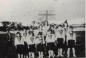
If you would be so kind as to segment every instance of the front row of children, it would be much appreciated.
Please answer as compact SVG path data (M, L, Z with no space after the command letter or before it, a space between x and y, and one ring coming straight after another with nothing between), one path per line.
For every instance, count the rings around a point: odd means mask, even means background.
M15 41L15 45L18 56L18 58L24 57L25 58L25 57L30 58L34 58L38 57L39 58L43 58L45 56L49 56L47 57L52 58L50 57L54 58L55 56L60 57L58 56L64 57L63 52L67 54L67 57L70 57L70 50L72 47L73 57L76 57L75 50L76 36L74 32L73 34L71 27L69 27L67 33L66 31L66 35L63 34L65 34L65 30L64 32L61 26L60 27L59 25L57 30L54 30L54 32L45 32L48 34L44 35L43 36L43 31L41 30L39 30L37 35L34 34L33 30L29 30L28 35L26 31L26 33L23 33L23 37L21 32L17 32L16 34ZM64 50L64 48L67 48L67 51Z

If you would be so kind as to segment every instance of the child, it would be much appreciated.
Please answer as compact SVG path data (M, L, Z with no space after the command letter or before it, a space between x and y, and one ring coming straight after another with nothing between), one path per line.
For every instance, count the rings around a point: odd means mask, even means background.
M62 30L62 25L59 25L57 31L57 41L58 45L57 43L58 51L58 55L56 56L60 56L63 57L62 53L63 49L63 45L65 40L64 37L63 28Z
M54 58L55 54L54 56L55 46L54 44L55 40L55 36L53 34L53 36L49 33L46 38L47 45L48 55L49 53L49 58L51 57Z
M28 38L29 51L29 58L34 58L35 57L35 53L34 55L35 51L35 47L34 36L33 34L30 34Z
M24 54L25 58L30 56L28 54L29 49L28 42L28 36L26 31L24 34L23 32L23 36L24 44Z
M71 56L70 55L70 50L72 47L73 57L76 57L75 51L75 47L76 37L75 33L73 33L72 27L70 27L68 28L67 37L67 44L68 46L67 57Z
M18 55L18 58L21 58L22 57L24 53L23 54L24 50L23 51L24 47L24 42L21 38L21 34L22 33L18 32L17 31L15 39L15 43L16 51Z
M43 58L44 55L43 54L44 49L43 44L43 40L42 35L38 35L38 36L35 41L36 41L37 49L39 57L39 58Z

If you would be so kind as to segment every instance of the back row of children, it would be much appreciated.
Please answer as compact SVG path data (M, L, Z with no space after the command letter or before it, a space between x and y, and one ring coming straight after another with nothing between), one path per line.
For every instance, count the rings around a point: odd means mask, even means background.
M22 53L24 56L25 57L34 58L38 57L39 58L43 58L45 56L49 56L47 57L52 58L50 57L54 58L55 56L60 57L58 56L64 57L66 55L68 57L70 57L70 48L72 48L73 56L74 57L76 57L75 50L76 36L77 35L73 32L73 28L72 27L67 25L66 23L65 26L61 25L56 26L58 27L53 26L49 26L47 25L43 26L39 26L39 27L38 29L34 29L30 28L29 30L25 30L22 32L18 32L16 33L15 42L16 50L18 54L18 57L22 58L21 57ZM68 49L65 49L66 48Z

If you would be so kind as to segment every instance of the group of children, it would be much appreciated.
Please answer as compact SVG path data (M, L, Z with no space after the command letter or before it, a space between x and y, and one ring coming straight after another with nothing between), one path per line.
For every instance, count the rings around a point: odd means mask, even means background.
M73 29L70 25L69 27L65 22L64 25L53 26L47 25L43 25L45 26L40 25L37 29L30 28L29 30L23 30L22 32L20 31L16 33L15 39L15 43L16 51L18 55L19 58L21 58L22 54L24 57L30 58L34 58L38 57L39 58L43 58L44 56L48 56L49 58L53 57L52 58L56 57L54 56L61 57L59 56L64 57L66 55L68 57L70 57L70 50L72 47L73 57L76 57L75 50L76 39L76 35L73 31Z

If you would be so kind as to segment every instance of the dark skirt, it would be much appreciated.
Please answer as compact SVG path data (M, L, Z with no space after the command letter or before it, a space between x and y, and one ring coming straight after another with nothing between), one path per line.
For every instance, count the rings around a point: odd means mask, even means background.
M75 46L75 40L68 40L68 48L74 48Z
M41 43L37 45L37 51L44 51L44 44L41 44Z
M51 43L47 43L47 47L48 49L46 50L53 50L54 52L55 48L55 44L53 42Z
M53 43L47 43L47 54L49 50L52 50L56 55L57 51L57 45L56 47L55 42L51 42Z
M18 46L17 44L16 52L20 54L24 54L24 45L19 44Z
M31 44L30 46L29 44L29 52L35 52L35 44Z
M28 54L29 48L28 50L28 45L25 41L24 44L24 54Z
M58 38L57 41L58 42L57 47L59 48L63 48L63 38Z

